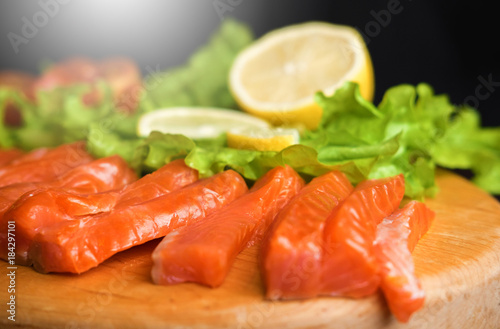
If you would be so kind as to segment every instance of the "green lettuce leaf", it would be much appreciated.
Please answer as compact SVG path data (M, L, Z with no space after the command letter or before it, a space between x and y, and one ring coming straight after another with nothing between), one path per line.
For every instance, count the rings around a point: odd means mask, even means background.
M386 116L387 124L385 130L385 135L400 134L400 149L394 156L383 159L375 165L373 171L370 175L371 178L379 178L404 172L406 184L406 195L416 199L421 199L425 196L433 196L437 190L434 179L435 163L431 155L430 151L435 143L446 131L450 115L454 111L454 107L449 101L446 95L435 95L431 87L426 84L420 84L415 87L410 85L403 84L389 89L385 94L382 101L377 108Z
M357 84L348 82L341 87L329 98L319 92L316 96L316 101L322 108L324 113L318 130L307 135L303 143L312 146L320 152L319 160L326 163L331 159L321 153L333 151L333 156L355 160L359 155L378 157L368 174L368 178L379 178L404 173L406 182L406 196L419 200L425 196L432 196L436 191L434 179L435 164L430 153L431 148L447 129L449 118L454 109L445 95L435 95L431 87L425 83L414 86L403 84L387 90L380 104L376 106L362 98Z
M346 158L353 157L357 149L370 148L380 155L367 177L372 178L386 177L401 173L405 174L406 188L405 194L410 198L421 199L425 196L433 196L438 191L435 182L435 170L437 166L453 169L467 169L473 172L473 182L487 191L496 194L500 193L500 128L485 128L481 126L479 113L473 108L460 108L451 104L447 95L436 95L430 85L422 83L416 86L404 84L396 86L387 90L380 104L376 107L361 98L356 83L347 83L330 98L318 93L316 100L322 106L324 113L320 129L305 136L309 139L302 141L320 151L345 147L349 149ZM382 152L381 144L394 136L398 136L398 150L392 154ZM320 161L326 160L320 156Z
M152 132L149 136L140 143L136 157L133 161L142 163L142 171L153 171L174 160L186 157L191 150L195 148L195 143L190 139L183 135L165 134L157 132Z
M500 194L500 127L481 127L480 117L478 112L472 108L464 107L458 109L453 117L445 134L433 146L431 150L432 155L438 165L452 169L463 169L470 170L473 175L472 180L479 186L489 192L495 194Z
M271 168L287 164L307 178L318 176L332 170L342 170L354 184L368 178L380 178L404 173L406 183L405 196L414 199L422 199L426 196L433 196L437 191L435 180L436 167L472 169L476 174L474 181L483 188L494 193L498 190L500 135L498 128L481 128L477 111L470 109L459 110L450 103L446 95L436 95L428 84L394 86L386 92L380 104L376 106L361 97L356 83L347 83L329 98L319 92L316 96L317 103L323 108L324 116L318 129L304 132L300 144L291 146L279 152L261 152L253 150L241 150L229 148L224 135L214 139L192 141L184 136L155 133L147 138L128 138L112 130L98 141L90 134L89 145L96 148L95 154L108 155L118 151L141 173L157 169L173 159L184 158L187 164L199 171L203 178L231 168L237 171L250 181L256 180Z
M355 161L339 161L335 163L326 164L318 160L318 152L313 148L303 145L293 145L278 152L263 152L251 150L241 150L224 147L197 147L192 150L185 159L186 163L193 168L197 169L202 177L207 177L230 168L237 171L248 180L252 181L256 180L269 170L277 166L289 165L306 178L314 177L328 172L334 170L340 170L344 172L351 181L358 182L366 178L369 171L376 158L369 158L359 159Z
M48 91L38 91L37 96L37 103L33 104L17 93L11 93L7 96L0 96L0 98L7 97L21 110L22 122L21 127L6 127L2 119L0 125L0 134L8 134L2 140L2 146L8 141L9 145L28 150L43 147L51 147L70 142L86 139L91 125L98 123L109 126L123 126L126 122L130 123L130 118L125 118L123 114L116 111L113 105L113 97L108 86L100 82L96 87L102 97L102 101L98 105L90 106L83 103L83 96L90 91L89 86L79 85L58 88ZM4 101L0 101L0 108L4 108ZM135 120L132 125L134 133L136 124Z
M113 131L104 129L96 124L92 124L90 129L87 141L87 148L91 154L99 158L118 154L134 168L138 174L145 174L151 172L176 159L186 157L195 146L194 142L190 139L182 135L164 134L157 132L153 132L146 138L137 138L139 137L128 138Z
M6 125L4 121L7 105L13 98L17 97L16 93L10 89L6 88L0 88L0 148L10 148L15 146L15 141L12 135L12 129Z
M150 111L161 108L177 106L196 106L230 108L236 108L236 103L228 88L228 76L231 65L238 52L248 45L254 40L251 30L246 25L231 19L225 19L218 30L214 33L208 43L193 54L185 65L152 75L145 80L145 89L140 106L142 111Z

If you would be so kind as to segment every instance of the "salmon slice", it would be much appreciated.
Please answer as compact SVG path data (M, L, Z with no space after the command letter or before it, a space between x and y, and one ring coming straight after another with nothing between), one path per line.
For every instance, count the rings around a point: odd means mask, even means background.
M6 243L3 235L7 230L8 221L16 221L16 264L23 265L30 265L31 261L28 257L28 251L34 236L42 229L61 222L73 220L77 217L109 212L119 205L123 208L130 199L130 194L136 193L135 202L140 203L181 188L196 181L198 177L197 171L185 165L184 161L180 159L167 164L155 172L128 184L123 184L130 179L130 175L136 175L127 167L121 173L111 168L108 176L90 165L81 165L63 176L61 180L67 177L66 185L56 188L38 189L25 194L6 212L2 221L2 233L0 233L0 246ZM85 177L83 168L92 168L87 175L93 174L108 182L89 189L89 177ZM121 182L116 185L117 189L111 189L110 182L112 175ZM99 164L107 163L103 159L92 162ZM7 248L4 248L5 252L0 252L2 258L6 257ZM78 179L77 170L81 173L81 179ZM120 201L125 198L125 202Z
M302 178L289 166L283 167L279 166L271 170L258 180L249 192L225 207L202 220L168 234L157 247L152 254L153 262L152 274L153 282L157 284L174 284L184 282L194 282L213 287L220 286L226 277L237 255L248 245L259 241L263 234L278 212L301 188L304 184Z
M184 188L147 201L125 207L116 206L111 212L76 218L43 228L35 236L29 250L29 256L32 260L35 269L41 272L59 272L82 273L98 265L118 252L160 237L164 236L173 230L193 223L204 218L248 191L245 181L241 176L231 169L208 178L200 180Z
M183 159L178 159L167 164L150 174L143 176L142 178L126 187L127 188L120 192L118 207L126 207L150 200L158 197L183 187L194 182L199 178L198 173L195 169L188 167L185 163Z
M87 194L104 192L110 190L121 189L138 180L138 178L136 174L120 156L116 155L91 161L91 162L80 165L71 169L50 182L40 184L39 187L50 188L62 188L67 191Z
M69 144L65 144L53 149L47 150L46 149L36 150L32 153L18 159L18 161L13 161L8 165L0 168L0 187L23 182L38 182L51 180L73 168L89 162L93 160L90 154L85 151L85 145L82 141Z
M23 153L22 155L12 160L7 166L14 165L19 165L27 163L32 163L41 159L45 157L47 159L51 157L56 157L61 155L61 151L67 151L67 146L75 146L79 149L78 153L79 151L84 150L84 146L83 142L76 142L75 145L71 144L67 144L62 148L50 148L44 147L38 148L28 152ZM0 168L0 170L4 168Z
M24 152L18 149L5 149L1 150L0 148L0 168L3 166L7 165L14 160L20 157L24 154Z
M379 268L379 273L381 277L381 287L390 310L395 317L401 322L407 322L412 314L424 305L425 294L415 273L413 261L411 253L419 240L429 229L434 218L435 213L419 201L411 201L405 206L384 219L377 227L374 248Z
M120 156L112 156L95 160L76 167L50 181L40 182L27 182L8 185L0 188L0 221L7 209L26 192L38 189L61 188L68 192L77 193L97 193L115 189L120 189L137 180L137 177L133 170L129 168L126 162Z
M74 198L70 202L80 210L89 204L95 212L103 207L102 202L109 204L116 202L117 194L114 200L93 197L93 194L106 191L120 189L137 180L137 176L122 158L118 156L111 156L84 164L70 170L52 181L46 182L13 184L0 188L0 258L7 259L7 227L9 221L16 221L16 244L17 264L27 264L27 243L41 224L40 218L44 217L53 220L59 218L55 213L57 208L49 205L56 205L61 202L61 196L70 193L83 193L86 197L78 199ZM84 210L78 214L86 214L89 212ZM78 215L74 210L72 215ZM106 196L106 193L98 196ZM10 210L10 214L5 215Z
M323 226L328 216L336 206L352 192L353 188L346 176L338 171L333 171L315 178L310 182L280 211L263 242L261 250L261 264L263 277L266 288L266 297L272 299L283 299L315 297L318 293L318 282L321 264L321 252L323 245Z
M7 163L0 167L0 170L4 169L5 167L17 164L22 164L24 163L36 161L40 159L47 154L50 150L49 148L37 148L37 149L21 154L20 156L13 159L8 163Z
M67 192L82 193L95 193L102 192L114 189L120 189L138 179L137 176L122 158L118 156L113 156L96 160L83 164L72 169L51 181L34 183L28 182L8 185L0 188L0 223L4 214L11 205L24 194L37 189L56 188L64 188Z
M321 289L320 294L335 296L361 297L373 294L378 288L380 281L378 264L374 251L375 234L377 225L386 217L398 209L405 192L404 176L401 174L396 176L380 179L364 181L357 185L352 193L337 207L331 213L325 223L323 234L324 244L322 262Z

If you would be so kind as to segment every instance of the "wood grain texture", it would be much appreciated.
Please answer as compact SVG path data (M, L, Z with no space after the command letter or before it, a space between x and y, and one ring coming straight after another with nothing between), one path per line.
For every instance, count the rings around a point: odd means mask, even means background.
M16 326L31 328L156 328L160 327L183 328L389 328L500 328L500 203L467 181L449 172L439 171L437 179L441 190L436 198L426 202L436 213L436 219L428 234L420 241L414 252L415 266L427 295L424 308L414 315L407 325L399 324L390 314L381 295L375 295L365 299L322 298L300 301L264 301L263 289L257 264L258 247L249 249L240 254L224 284L220 288L212 289L192 284L184 284L166 287L153 285L150 277L151 253L159 241L157 240L118 254L98 267L81 275L40 274L29 268L19 267L16 271ZM1 303L5 309L8 298L7 264L2 261L0 271ZM0 327L12 326L6 312L1 311Z

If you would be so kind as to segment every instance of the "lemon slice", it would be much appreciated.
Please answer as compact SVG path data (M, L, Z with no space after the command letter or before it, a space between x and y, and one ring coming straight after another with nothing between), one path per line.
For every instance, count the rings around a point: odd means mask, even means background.
M232 65L229 78L230 89L241 108L250 113L268 120L275 124L303 124L306 128L313 129L318 125L323 111L314 101L314 94L318 91L323 91L326 95L330 95L347 81L358 82L362 96L371 102L374 91L374 77L372 64L366 45L357 30L351 27L320 22L311 22L285 27L268 33L240 52Z
M288 129L282 128L239 128L233 129L227 132L227 142L229 147L233 148L254 150L263 151L280 151L289 146L299 143L299 133L297 129L289 128Z
M185 107L177 107L171 108L161 109L144 114L139 118L137 132L139 136L147 137L153 131L158 131L164 133L177 134L181 134L194 139L215 138L233 128L267 128L271 125L266 121L246 113L230 110L215 108Z

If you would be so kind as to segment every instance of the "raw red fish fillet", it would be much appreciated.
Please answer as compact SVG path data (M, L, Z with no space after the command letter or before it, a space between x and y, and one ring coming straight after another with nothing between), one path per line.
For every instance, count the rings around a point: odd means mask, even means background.
M392 177L364 181L357 185L354 190L329 216L324 226L323 237L325 246L323 250L321 285L320 294L336 296L361 297L372 294L378 289L380 282L378 262L374 250L375 233L377 225L386 217L398 209L404 195L405 188L403 174Z
M114 189L120 189L137 180L137 177L133 170L129 168L126 162L120 156L111 156L106 158L98 159L71 169L65 173L52 180L44 182L29 182L13 184L6 186L0 188L0 221L7 209L26 192L38 189L61 188L68 192L85 194L102 192Z
M97 198L92 194L113 190L120 189L137 180L137 176L122 158L118 156L111 156L80 165L72 169L53 180L46 182L13 184L0 188L0 258L7 259L7 231L8 221L16 221L16 264L26 264L27 258L28 242L43 223L39 220L44 217L50 220L56 219L56 209L61 195L65 196L69 193L77 193L85 195L76 202L76 196L71 202L81 209L83 205L90 203L95 212L103 208L103 198ZM10 214L4 215L10 208ZM66 206L68 201L62 200ZM101 194L97 196L105 196L108 194ZM72 215L77 215L74 210Z
M183 159L178 159L167 164L155 171L141 178L137 181L127 186L120 194L117 206L122 207L126 207L148 201L181 188L198 180L198 172L194 169L186 165Z
M63 221L51 226L41 229L34 238L29 250L29 256L32 260L36 270L43 272L61 272L82 273L96 266L118 252L160 237L164 236L173 230L193 223L204 218L248 191L246 184L242 177L231 169L208 178L200 180L184 188L147 201L124 207L117 206L110 212L77 218L67 221Z
M271 170L258 180L249 192L225 207L202 220L168 234L156 248L152 256L154 264L152 270L153 281L157 284L172 284L184 282L194 282L213 287L221 285L226 277L236 257L247 245L258 242L280 209L300 190L304 183L301 177L289 166L283 167L279 166Z
M16 221L16 264L23 265L30 265L31 261L28 257L28 251L34 236L42 229L64 221L70 221L78 217L89 215L109 212L118 206L123 207L130 205L131 200L138 204L178 189L194 182L198 179L197 171L185 165L184 160L176 160L164 166L152 174L147 175L127 185L123 189L113 190L101 193L77 193L77 189L59 188L51 188L33 191L22 196L9 210L4 217L5 233L8 221ZM68 176L76 178L77 174ZM130 200L132 194L136 196Z
M93 160L90 154L85 151L85 144L82 142L74 142L76 143L66 144L49 150L45 149L36 150L29 153L16 159L9 164L0 168L0 187L6 186L11 184L27 182L38 182L51 180L73 168L89 162Z
M379 267L379 273L381 277L381 288L385 296L389 308L394 316L401 322L407 322L412 314L423 306L425 294L418 279L415 274L413 261L411 253L419 240L429 229L434 218L434 213L422 203L417 201L411 201L405 206L384 219L377 227L374 249Z
M42 148L38 148L29 152L24 153L14 159L0 168L0 170L4 169L6 167L13 165L18 165L30 162L38 161L39 160L46 155L52 149L43 147Z
M0 149L0 168L3 166L7 165L11 162L17 158L18 158L24 154L24 152L18 149Z
M280 212L273 223L263 243L261 251L261 261L263 278L266 288L266 297L272 299L308 298L318 295L318 283L321 266L321 251L323 247L323 226L328 216L336 206L352 192L353 188L346 176L338 171L333 171L315 178L304 187Z

